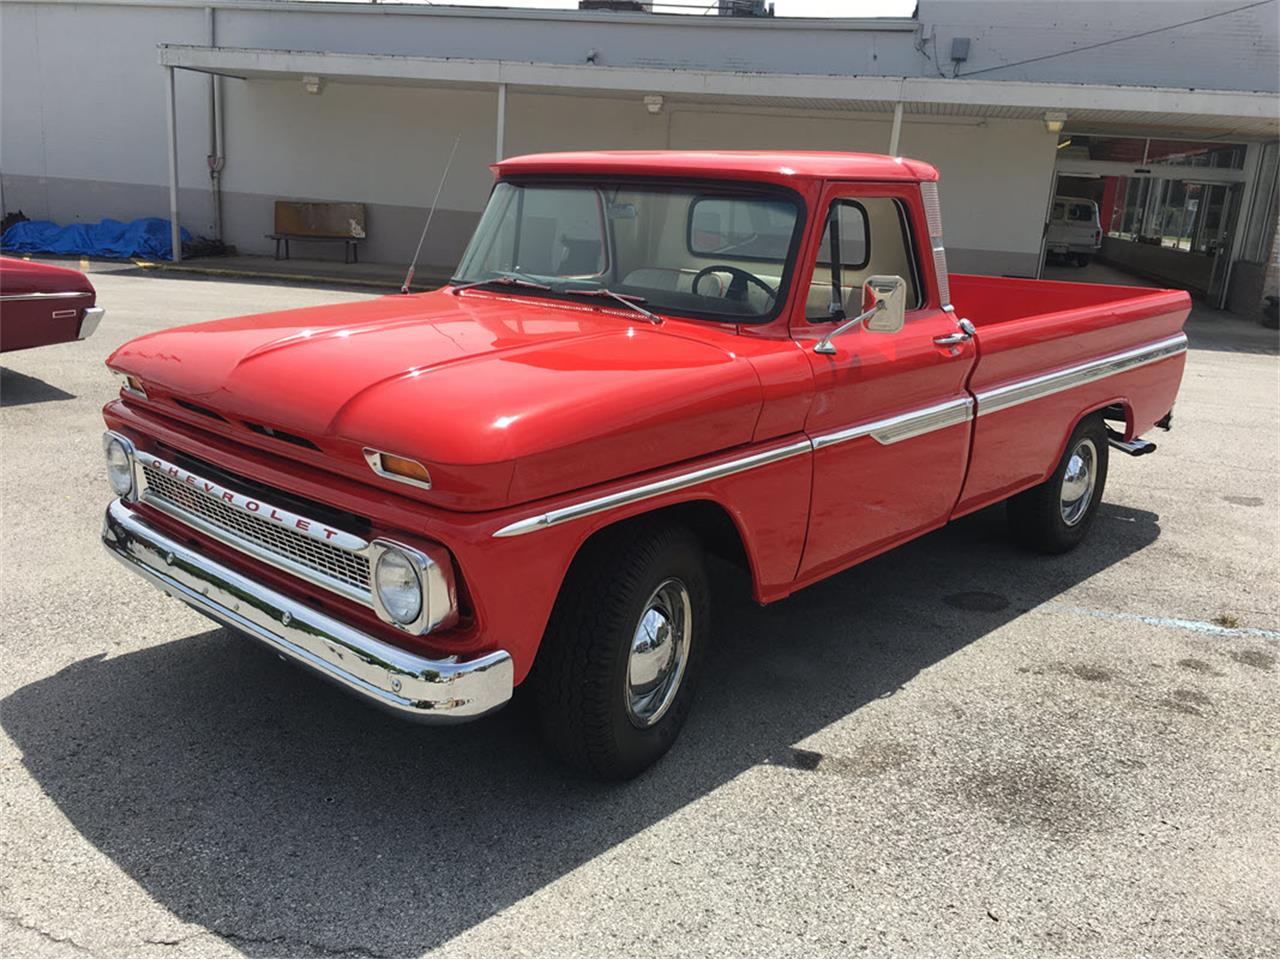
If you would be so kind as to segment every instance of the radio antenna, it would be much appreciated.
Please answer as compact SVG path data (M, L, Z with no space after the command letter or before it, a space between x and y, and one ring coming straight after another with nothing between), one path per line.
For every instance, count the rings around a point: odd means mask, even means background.
M454 142L439 183L414 255L406 274L400 291L403 295L410 293L410 285L413 279L420 254L445 182L455 156L461 137L461 132L455 136Z

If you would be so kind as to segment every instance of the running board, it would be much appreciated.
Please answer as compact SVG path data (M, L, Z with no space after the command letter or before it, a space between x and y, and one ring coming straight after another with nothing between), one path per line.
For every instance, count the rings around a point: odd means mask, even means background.
M1109 445L1131 456L1137 457L1152 453L1157 450L1157 445L1152 442L1138 438L1131 441L1125 441L1121 435L1108 430Z

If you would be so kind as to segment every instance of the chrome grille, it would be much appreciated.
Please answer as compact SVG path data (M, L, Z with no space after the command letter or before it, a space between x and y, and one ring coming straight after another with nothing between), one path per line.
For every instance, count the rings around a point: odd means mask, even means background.
M271 555L285 559L328 580L342 584L363 595L370 592L370 571L367 556L305 536L288 528L233 508L193 486L182 482L145 462L141 466L146 482L148 499L156 499L194 515L216 529L225 533L229 540L246 542Z

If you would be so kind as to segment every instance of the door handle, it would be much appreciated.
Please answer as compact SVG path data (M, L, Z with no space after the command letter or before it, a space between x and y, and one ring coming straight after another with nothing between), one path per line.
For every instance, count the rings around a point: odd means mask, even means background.
M977 331L974 325L967 319L961 319L957 322L960 330L951 334L935 337L933 341L937 346L954 346L971 340Z

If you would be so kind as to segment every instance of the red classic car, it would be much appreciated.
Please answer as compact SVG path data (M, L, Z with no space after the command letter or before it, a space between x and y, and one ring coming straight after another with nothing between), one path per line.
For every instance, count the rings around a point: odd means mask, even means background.
M1014 535L1035 550L1061 553L1084 540L1103 496L1111 449L1137 455L1155 449L1141 434L1168 421L1185 364L1187 293L948 274L935 168L912 160L855 154L646 152L539 155L501 161L489 203L454 278L440 291L192 325L134 339L108 358L123 387L105 409L108 476L117 498L107 509L103 541L126 566L172 595L384 707L421 721L461 721L496 709L528 682L546 741L567 760L602 777L631 777L666 752L689 712L710 635L709 553L741 563L765 604L971 512L1005 499Z
M85 275L74 269L0 256L0 352L86 339L95 331L105 311L95 304L95 290Z

